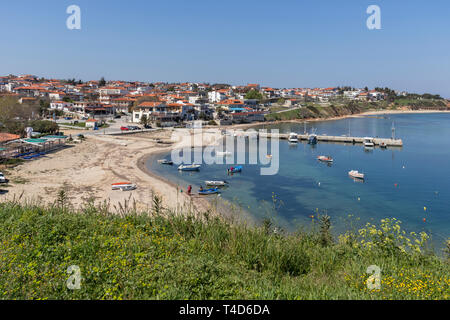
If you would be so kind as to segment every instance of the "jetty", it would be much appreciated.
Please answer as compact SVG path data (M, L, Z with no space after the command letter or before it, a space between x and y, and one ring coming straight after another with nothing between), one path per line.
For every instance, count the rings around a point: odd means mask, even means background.
M317 135L316 134L318 143L319 142L346 143L357 144L364 144L365 137L340 136ZM372 138L373 143L377 146L381 145L383 142L386 146L395 147L402 147L404 142L400 139L384 138ZM289 134L283 134L281 133L277 134L271 133L259 133L259 137L274 138L278 138L283 140L287 140L289 138ZM303 140L307 141L310 135L311 134L298 134L297 136L299 140Z

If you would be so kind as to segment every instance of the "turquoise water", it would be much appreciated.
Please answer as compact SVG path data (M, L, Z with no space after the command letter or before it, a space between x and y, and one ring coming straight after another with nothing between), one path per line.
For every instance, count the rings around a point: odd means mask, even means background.
M242 173L227 178L226 171L227 165L203 165L200 172L189 173L177 171L176 167L158 165L155 158L149 160L148 167L156 173L178 184L185 189L191 183L196 191L205 180L224 179L230 182L230 187L222 191L221 197L234 202L253 215L257 220L273 214L273 196L277 197L275 221L287 230L294 230L302 226L309 226L311 222L310 216L317 212L326 213L332 218L336 233L348 229L348 225L345 221L349 214L360 220L355 223L359 225L369 222L376 222L387 217L394 217L402 221L405 228L409 231L426 231L432 234L435 245L440 248L444 240L449 237L450 221L450 114L402 114L308 123L306 129L309 133L314 128L318 134L345 135L349 133L353 136L392 137L391 124L395 123L396 137L403 139L404 144L403 148L376 149L367 153L362 145L322 143L312 146L302 142L293 147L286 141L280 141L280 168L278 174L273 176L260 176L260 165L245 165ZM285 133L293 132L304 133L304 124L289 124L265 125L265 129L277 129ZM348 177L348 171L354 169L365 173L367 180L363 183L354 181ZM333 165L329 166L316 160L318 155L331 155L335 161Z

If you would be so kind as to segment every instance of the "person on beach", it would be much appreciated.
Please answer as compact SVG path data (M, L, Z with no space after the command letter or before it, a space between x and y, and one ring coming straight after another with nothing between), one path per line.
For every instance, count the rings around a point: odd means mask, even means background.
M202 192L203 192L203 187L201 185L199 191Z
M191 195L192 187L193 186L189 185L187 190L187 194L190 195Z

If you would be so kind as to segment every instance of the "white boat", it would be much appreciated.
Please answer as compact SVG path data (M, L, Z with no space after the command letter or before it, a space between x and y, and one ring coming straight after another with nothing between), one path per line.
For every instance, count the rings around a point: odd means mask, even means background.
M290 134L288 139L289 143L297 143L299 142L298 137L299 136L295 133L290 133Z
M157 163L162 164L169 165L173 165L173 161L171 161L166 159L162 159L157 161L159 162Z
M178 167L178 170L183 171L197 171L199 170L201 166L199 165L194 164L188 165L183 165L183 164Z
M334 161L332 157L330 156L320 156L316 158L318 159L318 160L323 162L327 162L330 163Z
M356 170L353 170L349 172L349 176L356 179L364 179L365 177L366 176L362 173L360 173Z
M375 145L373 141L373 138L369 137L365 137L363 142L365 147L369 148L373 148Z
M120 190L125 191L132 190L136 189L136 185L130 182L119 182L121 183L116 183L112 184L112 190Z
M228 182L226 181L205 181L205 184L208 186L224 186L228 185Z
M231 152L227 151L217 151L215 152L216 156L231 156L232 154Z
M381 142L380 144L380 148L384 148L383 149L387 148L387 144L385 142Z
M0 172L0 184L8 183L9 181L9 180L5 178L2 172Z

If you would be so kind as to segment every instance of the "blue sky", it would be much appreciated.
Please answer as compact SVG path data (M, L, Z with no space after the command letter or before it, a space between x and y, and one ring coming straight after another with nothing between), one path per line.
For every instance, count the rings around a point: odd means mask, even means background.
M107 79L174 82L191 81L239 84L256 83L276 87L318 87L344 85L359 86L386 86L401 90L437 93L450 98L450 0L423 1L411 0L382 1L376 0L316 1L196 0L147 1L62 0L23 1L18 0L4 5L0 11L0 24L2 32L2 46L0 52L0 75L25 73L57 78L98 79L103 76ZM66 26L66 8L72 4L80 5L82 16L82 30L68 30ZM367 7L373 3L381 7L382 30L367 30Z

